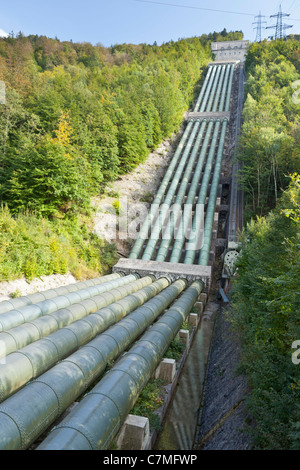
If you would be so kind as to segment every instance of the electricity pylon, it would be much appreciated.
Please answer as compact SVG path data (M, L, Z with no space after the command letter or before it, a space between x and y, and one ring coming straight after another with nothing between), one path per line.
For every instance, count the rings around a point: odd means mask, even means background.
M266 24L266 21L262 21L262 18L266 18L265 17L263 14L262 16L260 11L259 15L255 16L255 20L257 17L257 21L253 22L252 24L258 25L253 28L257 30L255 42L261 42L262 36L262 30L263 24Z
M266 27L266 29L270 29L275 28L275 39L281 39L285 37L285 33L284 31L289 28L291 28L294 26L283 23L283 17L287 17L291 14L283 13L281 9L281 5L280 5L278 14L272 15L271 14L270 18L277 18L277 20L276 25L274 25ZM273 37L268 37L271 38Z

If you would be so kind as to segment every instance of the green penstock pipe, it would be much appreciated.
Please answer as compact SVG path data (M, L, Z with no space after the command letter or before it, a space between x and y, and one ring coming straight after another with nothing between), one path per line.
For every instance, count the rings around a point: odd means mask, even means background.
M200 93L198 97L197 101L194 108L194 112L196 112L198 111L202 100L205 92L207 88L209 81L210 76L213 69L213 67L211 66L209 66L205 78L204 82L201 88Z
M59 363L35 380L31 381L22 389L0 404L0 450L8 450L27 449L49 426L103 374L108 363L118 358L143 332L178 296L186 288L186 281L178 280L119 322ZM110 421L111 417L107 414L106 424ZM119 388L119 392L123 393L122 388Z
M195 213L192 224L192 230L190 235L190 239L187 244L187 247L184 259L184 264L193 264L200 241L201 226L203 219L204 212L204 208L208 191L209 184L211 176L211 172L213 167L213 163L218 142L220 123L220 118L215 123L213 136L207 161L205 167L204 173L197 201Z
M186 210L192 209L199 184L202 175L202 171L204 164L207 152L208 147L213 129L214 121L210 120L207 129L204 140L191 184L189 190L186 201L185 206ZM170 262L175 263L179 263L180 261L183 246L185 242L185 237L187 232L187 228L190 224L191 214L188 213L187 216L185 213L181 218L178 230L175 236L175 238L171 253Z
M202 142L204 132L208 121L204 120L201 125L200 131L198 133L196 141L193 147L191 155L188 161L187 166L178 190L174 204L174 209L170 216L166 227L162 236L158 252L156 256L156 261L165 261L166 257L167 257L172 238L174 235L175 228L177 224L178 219L184 215L181 214L182 206L186 191L194 166L195 162L199 156L199 149ZM197 177L199 174L199 168L196 167L195 172L197 172Z
M184 173L184 169L187 163L190 159L189 157L199 126L198 120L196 123L193 123L192 131L190 135L186 146L181 159L174 175L166 196L162 205L160 209L158 218L156 220L150 235L150 237L143 253L142 260L151 260L158 240L167 216L174 197L180 185Z
M60 296L50 300L46 300L37 304L28 305L20 308L17 310L11 310L0 315L0 331L6 331L17 326L36 319L47 314L50 315L53 311L61 312L65 309L76 309L75 304L86 302L91 298L102 293L123 285L135 280L139 275L130 275L128 276L118 276L106 282L80 290L77 292L72 292L63 296Z
M103 450L107 448L119 430L142 390L161 361L166 350L180 329L183 322L192 308L203 288L202 281L195 281L168 310L117 363L104 377L82 400L58 426L54 428L42 443L38 446L36 450Z
M151 209L144 222L129 255L129 259L138 259L139 257L145 241L148 238L149 230L155 219L159 210L160 205L163 198L168 185L172 177L177 164L185 145L185 143L190 133L190 131L193 125L193 122L189 122L187 125L183 135L177 148L165 174L161 184L158 189L155 199L151 205Z
M71 292L75 292L79 290L116 278L122 275L118 273L118 276L112 274L105 276L89 280L79 282L75 282L71 284L54 288L20 297L0 302L0 314L32 304L44 301L59 296L67 294Z
M93 313L81 320L79 320L19 350L8 355L5 362L0 368L0 401L2 402L22 387L31 380L39 376L57 363L75 351L111 326L155 296L169 285L169 281L165 278L160 278L159 280L148 285L116 302Z
M220 141L215 166L211 188L209 198L206 214L204 226L203 239L202 247L200 251L198 263L200 265L207 265L209 260L209 256L211 241L214 218L216 202L218 188L220 175L222 166L222 161L224 146L226 130L228 122L227 120L224 120L222 126Z
M0 333L0 341L2 352L0 356L7 355L60 329L110 304L132 293L153 282L153 276L147 276L136 280L133 274L118 280L118 284L113 284L117 281L110 282L110 288L89 299L84 300L67 308L58 310L58 311L41 317L32 321L6 331ZM127 277L127 283L121 281L125 281Z

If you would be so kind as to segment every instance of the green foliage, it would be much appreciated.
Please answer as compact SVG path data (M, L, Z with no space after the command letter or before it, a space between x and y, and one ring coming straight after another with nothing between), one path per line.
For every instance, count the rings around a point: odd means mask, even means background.
M13 280L24 276L29 280L43 275L56 274L64 274L69 271L78 279L84 279L108 273L117 260L116 247L101 240L96 236L92 234L88 225L89 221L87 218L61 221L50 221L44 218L39 218L29 213L20 213L13 218L7 206L0 209L0 280Z
M163 405L163 401L165 392L164 388L165 382L159 379L150 379L146 386L142 391L133 409L131 410L131 414L146 417L148 417L149 421L150 428L158 430L160 429L160 420L159 415L154 412Z
M166 358L173 359L177 361L179 361L185 349L186 345L177 337L170 343L169 347L166 352L165 355Z
M279 201L276 208L265 218L260 218L248 224L244 243L238 263L238 278L234 281L233 296L233 309L232 321L242 340L242 366L247 375L251 391L247 401L251 413L255 420L255 443L258 448L273 450L299 448L299 425L300 421L298 404L300 397L300 367L292 362L292 343L300 338L300 208L300 177L294 175L289 186Z
M294 91L292 84L300 78L299 69L296 58L299 50L299 42L294 40L256 43L251 45L246 62L247 74L246 97L243 115L243 121L238 158L243 162L243 169L241 179L245 191L246 215L248 221L252 215L264 215L275 206L282 190L286 189L289 183L289 174L300 172L300 161L299 157L300 143L300 132L299 119L300 105L292 99Z
M91 195L102 193L107 184L140 164L162 139L168 137L179 128L185 111L193 101L194 87L201 77L203 68L211 58L210 49L197 38L186 39L158 46L138 45L117 45L111 48L59 41L40 36L20 36L0 39L0 79L6 81L7 103L0 108L0 202L7 204L14 213L29 209L45 216L55 216L59 213L68 215L85 208Z

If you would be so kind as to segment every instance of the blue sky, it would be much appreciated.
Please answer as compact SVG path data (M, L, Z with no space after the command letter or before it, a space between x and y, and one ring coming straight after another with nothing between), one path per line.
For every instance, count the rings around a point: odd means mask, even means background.
M148 3L144 0L35 0L8 0L1 2L0 15L0 31L8 33L22 31L25 35L35 34L77 42L87 41L93 44L101 43L105 46L120 43L145 43L152 44L155 40L158 44L172 40L194 36L215 31L221 31L224 27L228 30L242 30L246 40L255 41L255 32L252 23L260 11L269 26L277 21L268 17L277 13L281 3L283 12L290 13L290 17L284 19L285 23L294 25L292 29L287 29L288 33L300 34L300 0L281 0L283 1L265 0L262 4L261 0L243 1L239 0L207 2L203 0L164 0ZM274 30L267 30L262 33L264 38L271 34ZM222 10L224 12L199 10L201 8ZM160 3L170 3L164 6ZM232 12L227 14L224 10ZM172 6L177 4L181 7Z

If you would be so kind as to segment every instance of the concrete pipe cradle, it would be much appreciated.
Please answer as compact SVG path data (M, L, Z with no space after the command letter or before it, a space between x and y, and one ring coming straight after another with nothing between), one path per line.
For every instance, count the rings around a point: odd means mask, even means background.
M0 332L6 331L10 329L23 324L27 322L52 313L63 310L65 308L70 308L80 302L86 301L109 290L129 283L137 279L138 275L120 276L107 282L80 290L77 292L70 293L63 296L55 297L57 298L22 307L17 310L15 309L0 315Z
M220 175L222 166L222 161L225 139L226 131L228 122L226 118L223 122L222 127L220 140L220 144L218 150L215 166L209 199L206 214L204 226L202 247L200 251L199 256L198 265L207 265L209 260L209 256L211 241L214 218L217 195L218 188Z
M182 174L183 176L185 166L189 158L190 153L201 121L192 122L192 130L176 171L173 177L172 181L165 198L161 207L157 218L152 229L150 236L143 253L142 258L144 260L151 260L154 251L168 213L174 197L182 179Z
M199 150L207 124L207 120L206 119L202 121L201 127L194 145L184 174L173 206L174 209L170 215L168 222L163 234L157 254L155 260L158 261L165 261L168 254L168 252L178 219L181 215L182 218L181 208L185 195L186 191L194 166L194 164L198 156ZM199 167L197 163L195 170L196 177L201 174L201 169L199 172Z
M199 248L198 246L200 242L202 222L203 224L204 210L211 174L212 169L219 137L220 119L217 119L214 126L214 131L211 144L207 161L205 167L203 178L201 184L196 206L195 212L192 223L192 228L186 250L184 260L184 264L193 264L195 258L196 252Z
M169 165L167 170L161 183L156 194L156 197L151 205L151 209L144 222L129 255L129 259L138 259L143 246L145 240L148 238L149 230L158 213L161 202L165 193L167 187L172 177L177 164L180 157L186 141L190 133L191 128L193 123L189 121Z
M158 294L164 289L169 286L169 282L165 277L160 279L130 295L116 302L89 315L85 318L77 321L67 327L60 328L60 330L21 349L8 355L4 364L0 365L0 402L2 402L34 378L36 378L60 361L72 353L130 313Z
M114 360L127 349L130 345L174 301L186 287L186 280L177 280L172 284L118 323L94 339L64 360L59 363L35 380L31 381L22 389L0 404L0 450L8 450L27 449L55 420L103 374L108 363Z
M54 313L45 315L37 319L6 331L0 333L0 340L2 357L15 351L56 331L61 328L71 324L76 321L122 298L123 298L147 285L151 284L154 280L154 276L146 276L137 280L134 275L130 275L133 279L125 284L116 287L95 296L90 299L83 300L81 303L75 304L65 309L61 309Z
M53 429L43 442L38 446L36 450L103 450L107 448L119 430L136 401L140 393L161 361L166 350L178 332L181 326L197 299L203 287L202 281L195 281L168 310L117 363L102 379L81 401L59 425Z
M114 279L118 278L115 274L111 274L102 277L96 278L89 280L77 282L71 284L50 289L12 299L0 302L0 314L5 313L11 310L16 309L32 304L40 302L73 292L104 282ZM119 277L123 274L118 273Z
M210 76L213 69L213 67L209 66L206 74L204 82L202 86L198 97L196 103L194 107L194 112L196 112L198 111L202 100L205 92L208 85Z
M190 213L186 214L181 218L180 222L175 238L170 258L170 262L175 263L179 263L181 258L182 250L185 240L187 234L188 228L191 224L192 215L192 211L194 204L196 194L200 181L209 143L210 142L214 124L214 121L211 119L208 124L207 130L194 174L189 190L185 204L185 206L188 210L190 207Z

